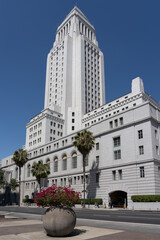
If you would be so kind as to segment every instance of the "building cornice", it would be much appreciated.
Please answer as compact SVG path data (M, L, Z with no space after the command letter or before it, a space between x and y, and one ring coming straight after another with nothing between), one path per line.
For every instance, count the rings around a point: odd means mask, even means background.
M142 98L146 101L150 102L153 106L160 110L160 106L151 96L144 92L142 96Z
M144 93L141 93L137 94L133 96L129 97L126 99L116 103L111 103L113 102L107 103L107 104L100 107L86 114L85 113L85 117L82 119L82 123L86 123L85 122L90 120L105 113L108 113L114 110L120 108L118 107L122 107L129 103L141 98L142 98L143 94ZM120 100L120 98L115 100L116 101ZM86 116L87 114L89 116Z

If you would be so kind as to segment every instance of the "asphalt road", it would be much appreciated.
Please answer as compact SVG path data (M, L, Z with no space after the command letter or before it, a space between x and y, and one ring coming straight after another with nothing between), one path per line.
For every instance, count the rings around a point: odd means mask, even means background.
M122 210L118 210L110 209L112 210L98 209L75 209L76 214L78 219L89 219L96 220L111 221L118 222L137 223L152 224L156 224L160 225L160 212L158 211L138 211ZM0 211L14 212L21 213L33 214L42 215L45 211L46 210L42 208L32 207L18 207L7 206L3 207L0 207Z

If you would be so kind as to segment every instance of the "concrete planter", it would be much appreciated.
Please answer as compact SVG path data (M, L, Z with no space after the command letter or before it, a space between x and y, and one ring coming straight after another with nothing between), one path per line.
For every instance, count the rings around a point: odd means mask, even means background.
M73 209L65 207L56 207L54 208L48 208L45 213L43 217L43 226L47 234L47 235L60 237L61 236L66 236L70 234L73 230L75 226L76 222L76 215Z

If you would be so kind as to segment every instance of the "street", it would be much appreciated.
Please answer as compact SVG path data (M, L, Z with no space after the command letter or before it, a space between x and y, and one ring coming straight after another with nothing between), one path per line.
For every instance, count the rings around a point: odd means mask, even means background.
M138 211L122 210L112 209L108 210L104 209L78 209L74 208L75 211L78 219L88 219L97 220L110 221L119 222L136 223L153 224L157 224L160 225L160 211ZM1 205L0 210L1 211L6 211L13 212L26 213L39 215L44 214L45 210L46 209L34 207L16 207L8 206L2 207Z

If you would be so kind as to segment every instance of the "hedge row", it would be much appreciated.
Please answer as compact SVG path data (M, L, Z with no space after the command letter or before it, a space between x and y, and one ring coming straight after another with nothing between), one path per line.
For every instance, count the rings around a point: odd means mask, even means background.
M131 196L132 201L135 202L160 202L160 195L135 195Z
M89 204L94 205L96 203L99 205L103 204L102 203L102 199L85 199L85 203L85 204ZM27 199L23 199L23 203L31 204L34 203L34 199L29 199L25 198ZM84 202L84 199L80 199L75 203L78 204L82 204L80 203Z
M103 204L102 203L102 199L85 199L85 203L85 204L89 204L94 205L96 203L99 205ZM75 203L78 204L82 204L80 203L84 202L84 199L80 199Z
M30 204L34 203L34 199L29 199L25 198L27 199L23 199L23 203L26 203Z

